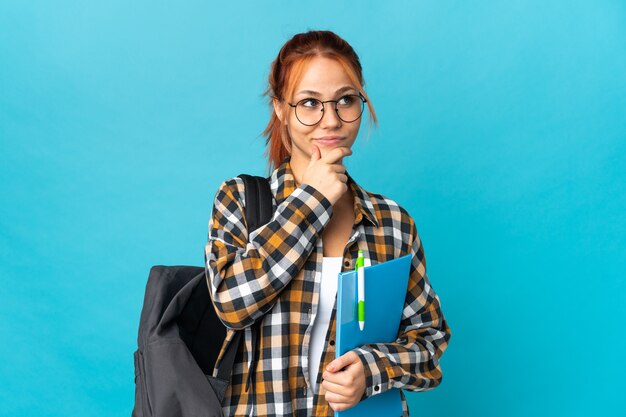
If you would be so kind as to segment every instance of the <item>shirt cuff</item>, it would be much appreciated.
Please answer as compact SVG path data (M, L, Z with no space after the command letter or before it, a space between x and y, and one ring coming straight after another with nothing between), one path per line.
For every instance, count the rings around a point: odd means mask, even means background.
M382 357L369 350L362 348L357 348L353 350L359 357L364 366L366 383L366 389L364 398L368 398L379 394L392 388L392 381L387 371L391 367L391 363L387 357Z

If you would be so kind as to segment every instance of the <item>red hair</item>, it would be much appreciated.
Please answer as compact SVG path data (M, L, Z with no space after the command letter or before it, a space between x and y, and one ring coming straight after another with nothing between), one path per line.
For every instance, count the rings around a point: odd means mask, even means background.
M353 48L343 39L331 31L310 31L303 33L297 34L284 44L271 66L268 85L265 95L269 97L271 112L271 117L263 133L266 138L268 164L269 172L281 164L291 151L291 141L285 124L280 121L273 107L274 100L280 102L283 107L283 114L287 114L289 109L287 103L300 79L307 64L313 57L321 56L335 60L341 64L350 79L366 99L370 115L370 121L377 123L376 115L369 99L363 89L364 83L360 61Z

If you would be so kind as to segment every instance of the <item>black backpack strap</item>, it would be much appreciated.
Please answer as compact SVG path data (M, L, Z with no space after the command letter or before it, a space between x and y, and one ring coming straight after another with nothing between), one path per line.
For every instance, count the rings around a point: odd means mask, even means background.
M244 181L245 189L245 213L248 232L253 231L270 221L273 214L273 196L271 192L270 186L267 178L257 176L253 176L245 174L240 174L239 177Z
M245 207L247 227L249 232L253 231L270 221L273 214L273 197L268 179L263 177L240 174L239 177L244 181L245 187ZM251 351L252 357L247 380L245 390L248 391L250 384L254 382L253 377L258 359L258 350L260 335L260 321L251 327L252 336L251 339Z
M267 223L271 220L273 213L273 197L268 179L263 177L242 174L238 176L244 181L245 195L245 217L248 233ZM241 339L243 331L237 331L234 336L225 353L218 371L218 377L224 380L229 380L230 378L236 355ZM252 344L251 348L252 358L245 389L247 391L250 385L253 381L253 376L258 360L258 349L260 334L259 324L255 323L251 328L252 336Z

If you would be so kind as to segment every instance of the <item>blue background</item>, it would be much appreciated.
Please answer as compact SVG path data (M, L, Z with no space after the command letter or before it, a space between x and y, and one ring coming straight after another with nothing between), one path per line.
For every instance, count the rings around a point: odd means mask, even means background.
M263 131L269 112L263 96L269 66L281 45L295 33L311 28L335 30L355 47L361 58L369 92L381 124L368 135L365 123L347 169L367 189L395 199L415 217L427 254L428 270L454 334L443 360L444 382L434 392L408 394L413 415L472 416L625 416L626 288L626 4L622 1L561 1L254 2L62 1L0 2L0 382L0 416L129 416L134 393L132 356L147 273L152 264L201 264L213 196L222 180L240 173L266 174Z

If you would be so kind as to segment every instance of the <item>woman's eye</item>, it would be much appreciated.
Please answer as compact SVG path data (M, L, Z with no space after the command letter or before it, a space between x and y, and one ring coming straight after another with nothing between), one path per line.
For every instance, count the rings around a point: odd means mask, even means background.
M350 95L346 96L344 96L339 99L338 101L338 105L347 106L348 106L354 103L355 99L354 96Z
M321 106L320 101L316 99L310 98L311 99L306 99L301 102L301 103L304 107L313 108L319 107Z

